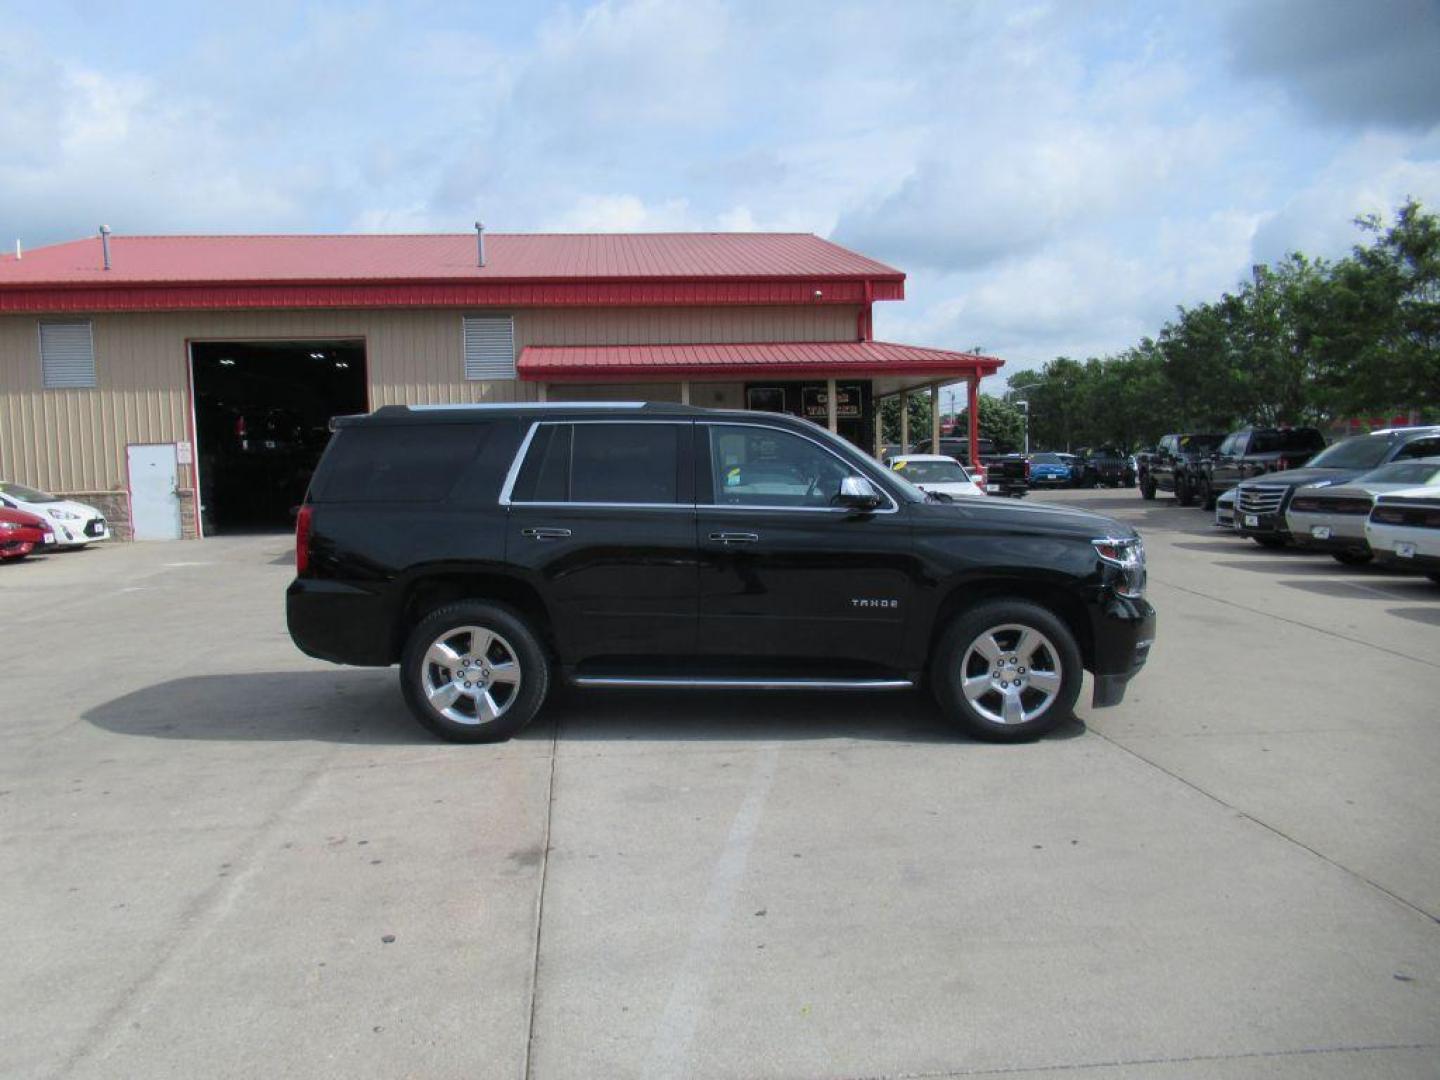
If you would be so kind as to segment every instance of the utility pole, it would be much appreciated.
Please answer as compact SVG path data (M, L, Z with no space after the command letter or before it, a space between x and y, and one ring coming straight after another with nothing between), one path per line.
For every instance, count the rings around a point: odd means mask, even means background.
M1016 399L1012 403L1023 410L1025 419L1024 422L1024 455L1028 457L1030 452L1029 431L1030 421L1028 400L1020 399Z

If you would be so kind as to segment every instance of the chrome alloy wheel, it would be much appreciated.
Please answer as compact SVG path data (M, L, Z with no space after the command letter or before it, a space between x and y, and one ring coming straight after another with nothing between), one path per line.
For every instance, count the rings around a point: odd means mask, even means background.
M453 723L475 726L492 722L504 714L516 702L521 682L521 669L516 652L506 639L492 630L476 626L462 626L448 630L428 647L420 671L420 689L431 707Z
M1042 716L1054 703L1061 688L1064 674L1059 652L1047 637L1034 628L1017 624L1001 624L982 632L968 647L961 661L961 684L965 698L982 717L998 724L1014 725L1030 722Z

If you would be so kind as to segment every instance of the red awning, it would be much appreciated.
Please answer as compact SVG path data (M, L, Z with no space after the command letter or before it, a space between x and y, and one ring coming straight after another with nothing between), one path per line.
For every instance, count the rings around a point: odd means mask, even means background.
M526 346L517 363L518 378L531 382L576 382L612 380L653 381L701 379L794 377L801 378L919 375L956 378L983 377L996 372L1004 361L990 356L874 341L814 342L590 346Z

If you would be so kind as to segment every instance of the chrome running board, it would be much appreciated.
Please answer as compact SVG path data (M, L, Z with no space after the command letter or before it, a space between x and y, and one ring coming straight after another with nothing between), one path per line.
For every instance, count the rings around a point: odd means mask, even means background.
M902 679L801 679L769 678L691 677L643 677L579 676L571 680L576 687L603 688L664 688L758 690L846 690L875 691L913 689L914 681Z

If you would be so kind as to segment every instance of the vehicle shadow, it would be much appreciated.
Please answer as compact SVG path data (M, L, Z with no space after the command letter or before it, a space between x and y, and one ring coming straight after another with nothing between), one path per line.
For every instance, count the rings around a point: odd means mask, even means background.
M392 670L371 670L238 673L181 678L142 688L87 710L82 719L111 733L159 739L286 742L302 740L378 745L434 744L437 740L415 722L401 699ZM859 739L897 743L952 743L969 741L924 693L729 693L705 695L663 691L562 691L554 695L534 724L517 738L527 740L558 738L566 741ZM1076 719L1063 723L1048 739L1074 738L1085 733L1084 723Z
M566 742L646 740L652 741L860 739L896 743L950 743L975 741L945 718L929 694L923 691L878 693L775 692L771 693L731 691L707 694L681 692L608 690L587 692L567 690L546 708L545 716L558 724L558 737ZM1084 723L1076 718L1061 724L1047 739L1072 739L1085 733ZM551 737L536 724L518 737L527 739Z
M400 696L393 671L360 669L347 671L292 671L220 674L180 678L145 687L89 709L81 717L97 727L119 734L166 739L252 741L314 740L358 744L422 744L433 740L413 722Z
M1387 613L1401 618L1420 623L1436 626L1440 626L1440 604L1433 607L1402 607L1386 609Z

